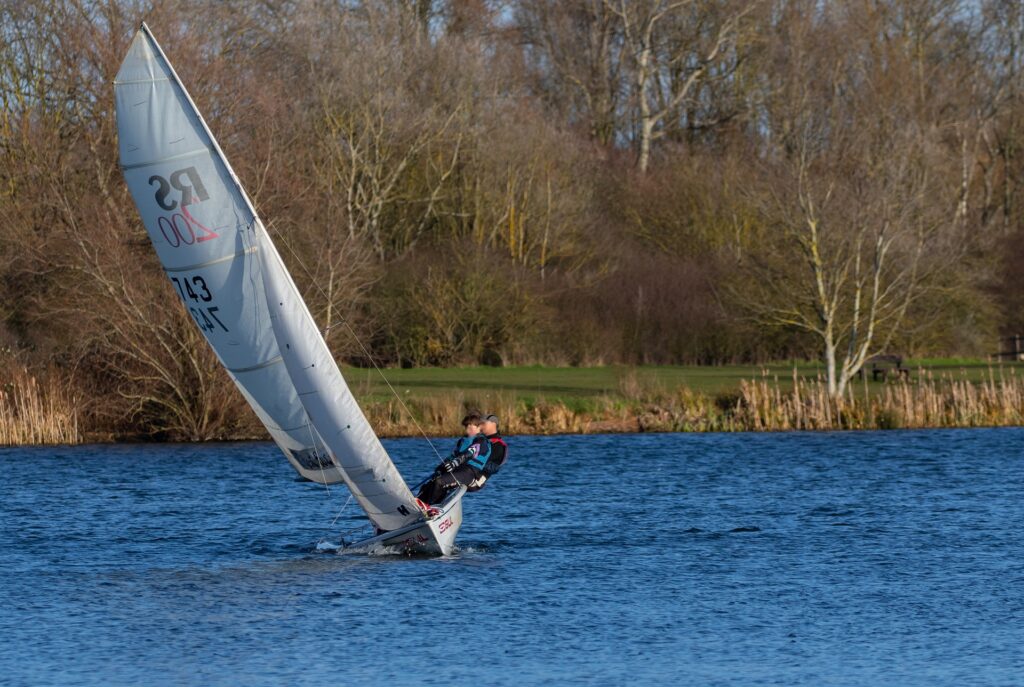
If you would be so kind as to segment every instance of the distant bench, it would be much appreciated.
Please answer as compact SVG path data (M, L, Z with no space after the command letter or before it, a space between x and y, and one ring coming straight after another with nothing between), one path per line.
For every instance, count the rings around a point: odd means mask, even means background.
M1006 337L1000 340L1005 341L1007 345L1004 350L996 354L998 358L1003 360L1020 361L1024 360L1024 336L1018 335L1010 337Z
M898 378L909 379L910 375L910 370L903 366L903 361L902 356L894 355L876 355L866 360L864 365L858 372L858 377L863 379L865 368L869 369L872 375L873 381L885 381L889 375L894 375Z

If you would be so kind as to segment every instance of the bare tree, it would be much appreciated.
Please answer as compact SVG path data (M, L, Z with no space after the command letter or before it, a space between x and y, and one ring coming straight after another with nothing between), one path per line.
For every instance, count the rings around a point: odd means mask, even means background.
M1019 155L1024 139L1021 123L1024 106L1024 10L1020 2L1013 0L991 0L985 3L986 27L990 42L988 58L983 66L991 65L992 126L984 131L984 142L989 153L985 173L985 198L998 207L1004 235L1009 235L1015 229L1015 220L1019 215L1016 196L1020 171ZM980 81L985 71L983 67L978 75Z
M435 47L422 34L406 13L368 8L367 14L341 13L339 31L322 34L331 47L316 52L323 58L311 64L316 71L313 82L320 112L319 136L326 151L319 172L331 183L328 192L343 200L346 230L351 238L368 242L380 260L397 257L415 245L435 220L436 208L457 165L463 141L464 93L444 81L457 73L458 51Z
M604 0L606 7L618 17L624 38L625 48L630 58L638 121L637 164L642 174L649 168L652 143L665 133L659 127L667 116L692 97L701 81L710 77L723 78L732 70L729 66L712 72L712 67L727 57L726 63L736 64L736 56L725 55L734 44L742 22L757 6L756 2L747 3L722 17L716 17L717 3L694 0L644 0L640 2L625 0ZM692 35L693 43L683 40L667 40L664 26L684 12L693 12L696 28ZM705 22L712 22L715 27L709 30L705 28Z
M488 122L482 123L472 145L468 147L452 210L467 220L460 228L460 234L473 239L477 244L508 255L515 263L538 271L542 280L555 268L571 274L586 265L593 252L592 220L588 205L589 160L565 134L564 129L553 126L534 114L509 102L499 113L491 115Z
M756 313L762 323L807 331L819 341L829 392L838 399L842 398L850 382L870 356L885 350L899 333L911 304L925 293L941 270L950 266L961 249L949 205L941 207L942 189L931 179L930 168L935 158L934 144L911 125L872 150L861 135L822 151L813 139L822 133L805 130L797 155L770 170L761 250L746 257L753 281L733 284L733 295Z
M538 76L544 96L569 118L585 125L589 135L603 145L611 144L619 130L624 89L622 67L623 48L621 27L616 14L605 0L590 0L568 3L551 0L525 0L518 4L518 25L528 47L528 56Z

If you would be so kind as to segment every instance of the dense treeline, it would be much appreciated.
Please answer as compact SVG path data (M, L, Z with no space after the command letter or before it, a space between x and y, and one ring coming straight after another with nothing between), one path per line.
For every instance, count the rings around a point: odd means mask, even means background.
M1024 330L1018 275L1024 259L1021 219L1024 11L1017 0L761 0L574 0L408 0L404 2L101 2L25 0L0 3L0 336L5 370L26 367L67 380L70 395L87 400L92 425L189 437L232 436L253 421L176 299L154 256L118 168L111 82L140 20L149 22L242 179L340 360L405 365L502 364L715 363L800 357L826 360L830 392L839 394L867 356L885 350L915 355L976 355L994 352L998 336Z

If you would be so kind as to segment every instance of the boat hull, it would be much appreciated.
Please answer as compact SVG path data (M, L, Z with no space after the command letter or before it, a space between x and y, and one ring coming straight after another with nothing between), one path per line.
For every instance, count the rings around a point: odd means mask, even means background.
M440 512L432 518L421 520L404 527L370 538L347 544L344 550L380 547L395 548L408 553L443 555L450 555L454 549L456 535L461 526L463 518L462 507L462 498L466 492L466 487L462 486L446 498L438 507Z

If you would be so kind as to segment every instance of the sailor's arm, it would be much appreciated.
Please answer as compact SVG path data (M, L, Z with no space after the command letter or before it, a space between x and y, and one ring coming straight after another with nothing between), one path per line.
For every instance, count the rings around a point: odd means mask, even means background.
M455 455L444 463L451 463L451 470L475 458L479 455L485 462L490 451L489 450L490 446L486 439L478 439L471 444L467 449Z

